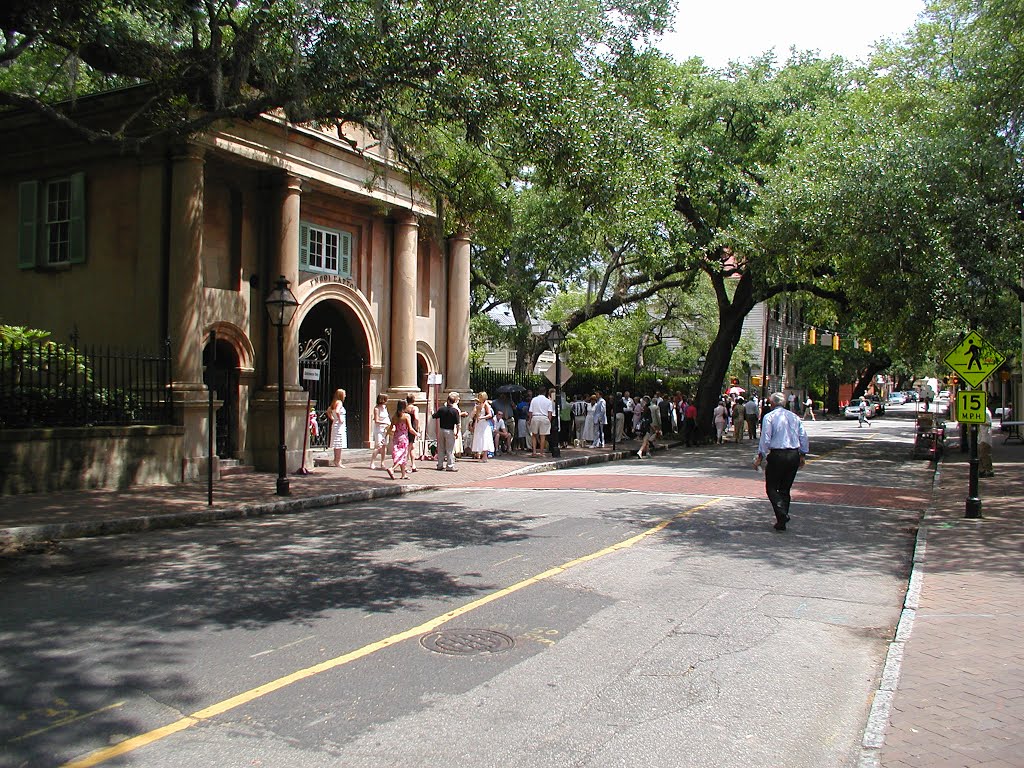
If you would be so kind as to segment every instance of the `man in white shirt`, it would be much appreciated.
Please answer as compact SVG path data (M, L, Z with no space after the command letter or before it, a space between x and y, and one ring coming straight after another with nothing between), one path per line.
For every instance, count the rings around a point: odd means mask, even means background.
M757 430L759 407L758 401L756 395L752 395L744 404L744 416L747 434L750 439L757 439Z
M986 408L986 422L978 426L978 436L979 477L994 477L994 468L992 458L992 431L993 419L991 411Z
M532 452L531 456L537 457L543 454L545 450L546 440L551 430L551 423L554 413L554 406L550 398L541 393L534 397L530 403L528 417L528 427L531 438ZM554 389L549 391L553 393Z
M754 461L755 470L765 461L765 481L766 493L772 505L776 517L775 530L785 531L790 515L791 488L798 472L805 464L805 457L809 450L808 439L802 421L798 415L786 408L786 397L781 393L774 393L769 398L772 408L763 418L757 456Z

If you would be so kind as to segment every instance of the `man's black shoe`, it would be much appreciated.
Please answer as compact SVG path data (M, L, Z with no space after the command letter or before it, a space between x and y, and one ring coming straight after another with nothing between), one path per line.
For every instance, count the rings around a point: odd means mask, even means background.
M782 521L778 521L773 526L775 530L780 531L786 531L786 524Z

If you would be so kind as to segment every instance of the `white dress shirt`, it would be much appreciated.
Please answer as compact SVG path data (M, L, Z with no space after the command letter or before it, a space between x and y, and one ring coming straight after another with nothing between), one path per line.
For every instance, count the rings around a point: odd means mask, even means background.
M801 419L794 412L790 411L783 406L775 406L763 419L758 448L758 456L767 456L772 449L798 449L801 455L806 455L809 451L808 439Z

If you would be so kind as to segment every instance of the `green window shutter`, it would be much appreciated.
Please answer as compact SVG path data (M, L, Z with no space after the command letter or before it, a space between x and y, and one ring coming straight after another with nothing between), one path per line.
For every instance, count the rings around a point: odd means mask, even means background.
M339 239L339 275L345 277L351 277L352 271L351 266L352 234L345 232L341 232Z
M74 264L81 264L86 262L86 235L85 228L86 212L85 189L85 177L84 173L71 174L70 180L71 194L71 210L69 248L69 263Z
M39 183L35 181L27 181L19 184L18 192L19 206L18 253L18 267L24 269L34 268L37 264L38 201L39 191Z
M305 224L300 224L299 262L300 269L304 269L308 268L309 254L309 227Z

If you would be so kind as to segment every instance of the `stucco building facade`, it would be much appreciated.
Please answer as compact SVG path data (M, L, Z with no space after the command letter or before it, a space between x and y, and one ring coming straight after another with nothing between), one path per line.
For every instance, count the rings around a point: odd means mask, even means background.
M153 349L170 340L175 411L184 431L179 455L181 480L200 477L207 453L207 380L216 389L217 455L268 469L276 467L278 386L285 387L289 470L298 467L309 397L323 409L334 388L345 387L349 400L349 445L365 444L369 435L367 408L381 392L393 399L414 391L422 399L428 373L442 373L445 389L468 390L469 240L464 233L444 237L433 200L416 188L385 146L364 133L293 125L273 115L221 126L186 141L153 145L132 154L88 142L31 115L10 113L0 118L0 146L4 146L0 182L0 322L49 330L61 341L74 331L90 343ZM263 303L279 276L286 277L300 305L284 336L284 380L277 381L277 337ZM131 91L86 98L79 103L80 120L111 125L132 103ZM317 379L303 377L305 368L317 370Z

